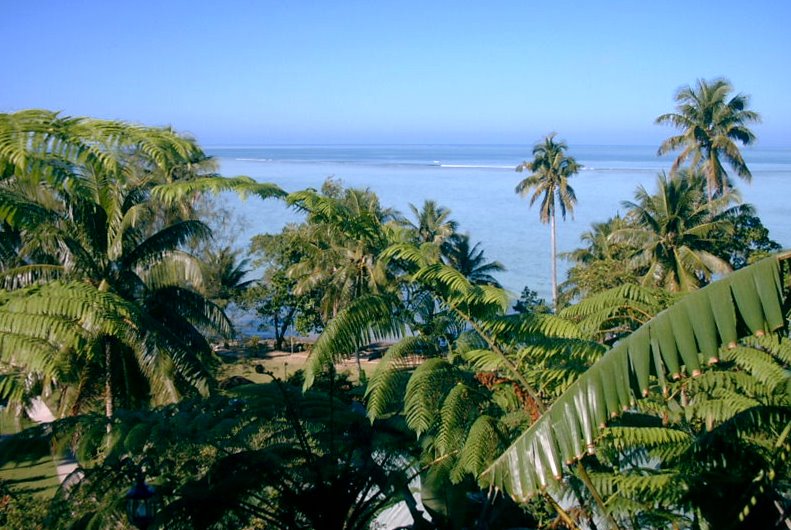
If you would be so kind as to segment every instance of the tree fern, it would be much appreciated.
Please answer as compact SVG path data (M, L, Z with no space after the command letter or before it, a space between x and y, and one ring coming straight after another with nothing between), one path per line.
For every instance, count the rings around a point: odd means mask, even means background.
M436 447L440 454L447 454L458 451L462 448L471 424L480 414L479 407L487 396L483 395L470 386L459 380L444 397L439 415L439 426L436 441Z

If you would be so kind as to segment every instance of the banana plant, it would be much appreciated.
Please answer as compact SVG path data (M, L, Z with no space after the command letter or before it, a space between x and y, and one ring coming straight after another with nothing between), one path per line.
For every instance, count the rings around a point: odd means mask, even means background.
M653 394L668 396L681 381L705 381L706 367L724 360L732 363L749 362L756 356L744 354L739 343L746 337L768 337L785 329L788 301L784 270L791 258L791 252L771 257L732 274L684 297L619 341L559 396L539 419L511 444L482 475L482 481L522 502L563 484L566 473L564 465L572 465L601 448L608 424L636 411L638 401ZM777 414L791 422L791 408L786 399ZM780 392L789 393L788 372L781 367L779 373L787 382L778 386ZM729 404L727 399L709 403L709 414ZM778 447L783 448L789 434L778 432L776 436ZM758 369L757 376L767 378L772 371L766 367ZM747 416L752 412L746 403L740 410ZM681 399L678 404L682 408L690 406L689 400ZM714 419L729 418L721 414Z

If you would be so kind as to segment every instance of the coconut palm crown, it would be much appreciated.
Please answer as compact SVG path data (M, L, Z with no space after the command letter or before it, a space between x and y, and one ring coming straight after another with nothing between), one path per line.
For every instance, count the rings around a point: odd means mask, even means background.
M703 176L685 171L671 178L662 173L657 178L657 193L651 194L641 185L635 194L636 202L626 201L622 203L629 211L629 217L635 225L615 231L610 237L611 241L625 243L637 249L633 264L648 268L642 280L644 285L662 287L672 292L695 290L710 281L713 275L729 273L732 269L726 260L715 254L715 242L733 229L727 217L732 210L729 203L740 200L735 190L707 202L704 196Z
M680 134L670 137L661 144L658 150L659 155L681 150L672 167L671 173L675 173L686 160L691 158L692 167L702 169L706 176L708 196L710 200L716 195L724 192L729 186L728 175L723 165L724 160L739 177L749 182L752 175L738 148L737 143L748 146L755 142L756 137L747 125L761 122L759 114L747 108L749 104L749 96L739 93L729 98L733 88L728 80L720 78L710 81L698 80L695 87L687 86L680 89L675 96L677 112L660 115L656 120L657 124L669 124L681 130Z

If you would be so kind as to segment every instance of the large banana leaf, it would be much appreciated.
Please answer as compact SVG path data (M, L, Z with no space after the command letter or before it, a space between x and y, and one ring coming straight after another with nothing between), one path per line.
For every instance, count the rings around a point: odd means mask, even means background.
M633 407L635 400L650 393L650 375L654 375L662 388L668 378L677 379L686 375L697 376L707 362L716 362L720 346L734 348L737 340L750 334L761 336L784 328L784 292L781 277L781 262L791 258L791 253L768 258L690 294L661 313L618 343L568 388L536 422L513 443L483 474L483 479L521 501L527 500L561 477L563 463L570 463L594 451L598 436L608 420Z

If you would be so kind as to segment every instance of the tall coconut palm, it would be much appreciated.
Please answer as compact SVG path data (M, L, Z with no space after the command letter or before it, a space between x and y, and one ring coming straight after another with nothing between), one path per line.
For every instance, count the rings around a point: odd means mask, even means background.
M671 173L675 173L686 160L691 158L693 168L701 168L706 176L708 200L725 191L729 187L728 176L722 162L729 164L739 177L749 182L752 176L736 144L747 146L753 144L756 138L748 125L761 122L759 114L747 108L749 104L749 96L740 93L729 98L733 88L728 80L719 78L711 81L698 80L695 87L685 86L675 94L677 112L664 114L655 119L657 124L669 124L681 130L680 134L670 137L661 144L658 151L659 155L682 149L673 165Z
M551 233L552 287L553 307L557 312L558 304L556 230L556 212L558 208L564 221L567 212L573 213L576 197L573 189L568 183L568 179L578 172L581 167L574 158L566 155L567 146L565 142L555 140L556 133L552 133L533 147L533 161L526 161L515 168L517 172L530 171L531 175L521 181L514 190L521 196L527 196L532 192L530 199L531 207L541 196L541 203L539 215L542 223L549 223Z
M663 287L672 292L693 290L710 281L713 275L730 272L731 268L727 261L713 253L716 241L731 229L727 205L738 198L733 191L709 201L705 200L703 176L687 170L671 178L663 173L657 177L657 192L651 195L642 185L635 193L636 202L626 201L622 204L629 210L628 216L635 224L635 228L622 228L609 236L617 242L624 242L638 249L634 262L635 267L646 269L643 279L643 285Z

